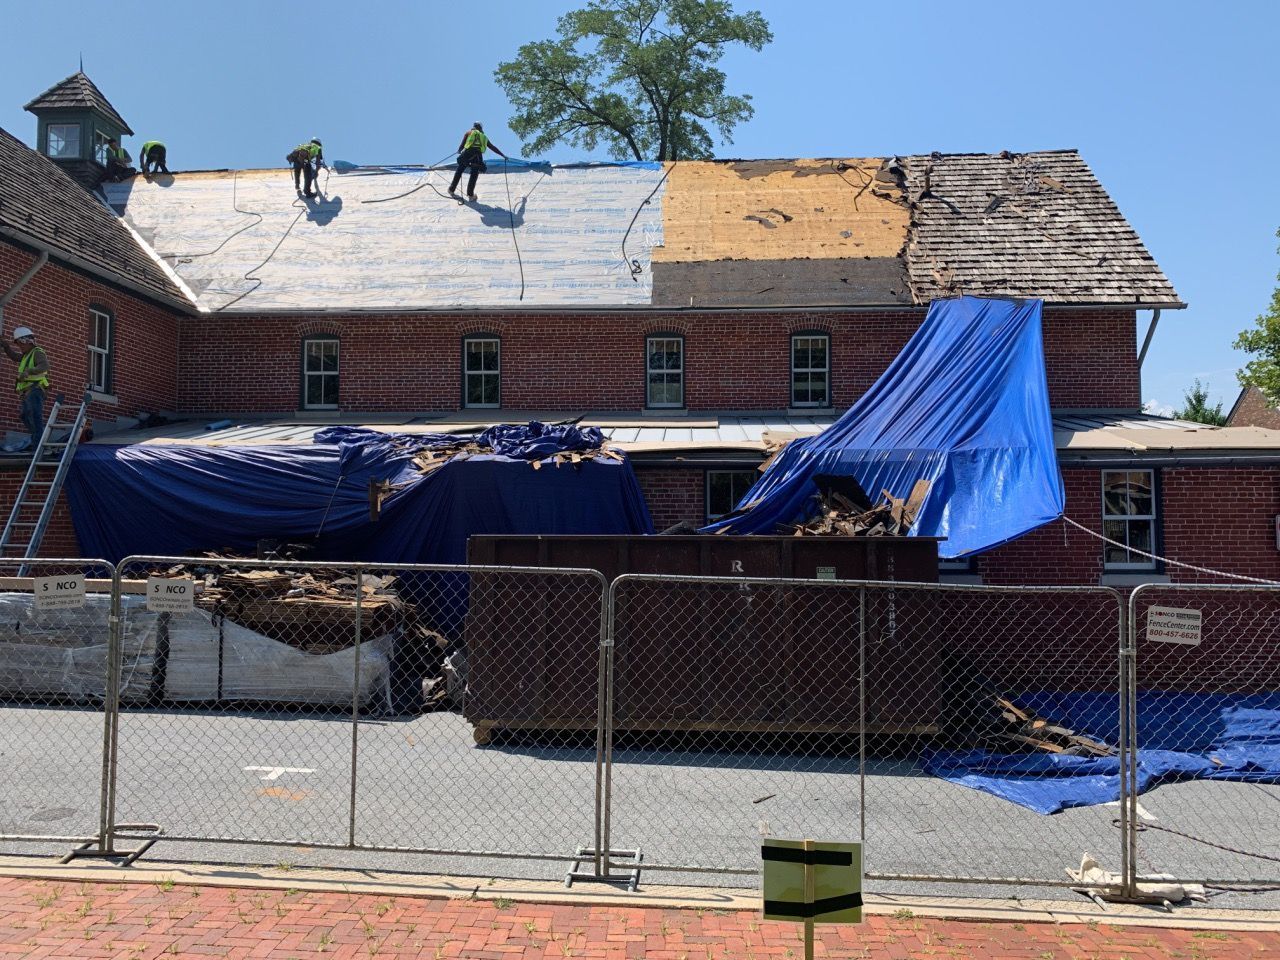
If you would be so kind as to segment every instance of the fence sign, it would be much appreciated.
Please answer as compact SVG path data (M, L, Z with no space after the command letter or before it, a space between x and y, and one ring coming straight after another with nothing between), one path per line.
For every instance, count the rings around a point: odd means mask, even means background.
M187 578L149 577L147 584L147 609L152 612L163 613L188 613L194 609L194 580Z
M1147 641L1184 644L1198 646L1201 642L1202 611L1198 609L1151 606L1147 612Z
M762 842L764 918L768 919L833 923L856 923L862 920L862 859L861 844L769 839Z
M85 606L85 579L83 574L78 573L59 576L35 577L33 581L35 610L39 611L61 609L79 608Z

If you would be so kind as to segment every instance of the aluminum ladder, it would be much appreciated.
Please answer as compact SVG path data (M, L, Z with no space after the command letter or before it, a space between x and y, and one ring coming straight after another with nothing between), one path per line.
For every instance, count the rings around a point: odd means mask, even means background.
M33 558L37 552L50 521L85 424L91 395L86 391L73 421L61 421L57 418L66 405L62 394L57 395L0 539L0 560ZM36 480L41 468L56 468L51 480ZM28 576L27 564L18 570L18 576ZM61 431L65 431L58 440L53 439ZM32 516L35 507L39 508L38 515Z

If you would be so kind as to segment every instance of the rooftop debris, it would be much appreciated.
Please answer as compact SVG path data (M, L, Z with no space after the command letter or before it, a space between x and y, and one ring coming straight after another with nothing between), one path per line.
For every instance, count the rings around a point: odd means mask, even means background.
M876 504L872 502L853 477L820 475L814 478L819 487L818 500L819 508L809 519L801 523L781 526L780 531L798 536L827 535L856 536L907 536L919 513L930 487L929 480L917 480L906 500L894 497L886 490L882 491L882 500Z
M995 702L1008 726L999 736L1019 745L1050 753L1076 755L1101 756L1115 756L1116 749L1099 741L1079 735L1075 731L1041 717L1028 709L1019 707L1007 699L997 696Z

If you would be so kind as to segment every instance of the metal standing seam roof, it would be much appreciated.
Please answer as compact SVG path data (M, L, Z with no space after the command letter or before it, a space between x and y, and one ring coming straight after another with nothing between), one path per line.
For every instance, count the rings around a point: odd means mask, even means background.
M735 450L761 454L767 437L774 440L819 433L838 418L832 415L791 415L713 414L683 418L630 417L623 414L585 415L582 424L599 426L611 443L635 453L687 453ZM1053 416L1056 447L1060 453L1181 450L1205 452L1232 450L1280 451L1280 431L1249 427L1223 428L1140 413L1105 411L1062 411ZM319 420L249 419L220 430L208 431L209 418L195 418L156 428L99 435L92 443L123 444L224 446L308 444L327 423ZM521 422L533 417L512 412L504 419L480 420L449 412L433 415L378 418L369 428L395 433L457 433L478 431L496 422ZM570 419L571 413L541 413L536 417L547 422ZM333 418L351 424L353 417Z
M65 261L170 304L190 310L191 302L149 251L107 207L70 178L53 162L0 128L0 233L14 240L52 249L55 260L61 255Z

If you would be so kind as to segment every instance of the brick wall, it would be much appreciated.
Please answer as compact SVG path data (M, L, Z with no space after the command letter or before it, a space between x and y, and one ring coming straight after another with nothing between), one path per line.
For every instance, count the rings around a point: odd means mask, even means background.
M336 335L341 341L340 407L353 412L452 410L461 406L461 341L470 333L497 334L502 342L502 407L512 410L637 410L644 406L644 337L652 333L677 333L685 338L686 405L690 410L782 409L789 405L790 334L819 329L832 335L832 393L837 407L849 406L882 373L917 327L925 312L908 310L842 314L566 315L359 315L314 319L296 316L202 317L185 319L180 323L181 361L178 396L181 409L195 413L292 412L300 407L300 341L309 334ZM1140 399L1133 310L1046 311L1045 346L1052 405L1059 407L1139 407Z
M1245 389L1243 394L1230 412L1229 426L1255 426L1270 429L1280 429L1280 411L1268 404L1265 395L1258 387L1250 387Z
M92 418L107 419L175 408L177 400L178 340L176 314L51 262L47 263L6 307L4 336L8 339L17 325L27 325L36 332L38 343L48 352L51 368L51 396L61 391L69 401L78 401L88 381L90 324L89 305L107 308L115 317L113 391L117 403L95 402L89 411ZM35 261L37 256L0 240L0 290L8 290ZM15 399L0 402L0 429L21 429ZM5 357L0 359L10 383L16 366Z
M685 520L689 520L702 524L705 519L705 475L703 469L678 469L638 466L635 472L652 517L655 531L659 532Z
M75 535L64 493L60 498L37 555L50 558L79 556L78 542ZM26 464L12 463L0 468L0 507L3 511L0 521L0 526L6 521L25 475ZM38 509L28 508L23 513L24 520L29 515L33 521L38 517ZM40 471L39 480L52 479L53 469Z

